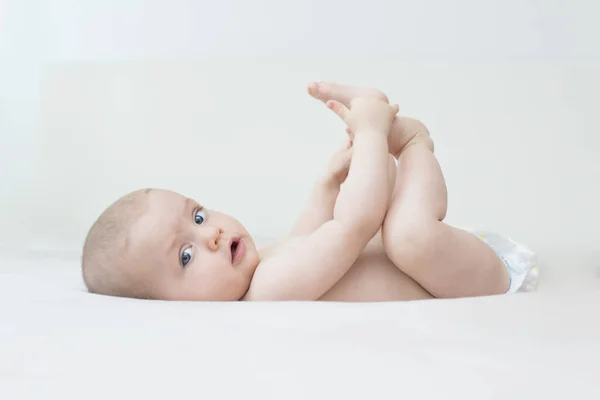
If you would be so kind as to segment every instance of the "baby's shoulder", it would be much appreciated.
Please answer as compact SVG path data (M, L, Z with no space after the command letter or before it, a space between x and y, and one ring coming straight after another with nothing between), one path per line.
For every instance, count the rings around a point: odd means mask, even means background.
M262 246L258 249L260 258L261 262L262 261L278 253L286 248L296 245L302 241L302 237L286 237L286 238L270 243L266 245Z
M352 231L345 230L343 225L334 222L325 225L309 235L301 236L292 236L265 248L261 249L263 255L253 275L248 291L243 300L315 300L321 297L323 293L339 280L340 272L348 270L356 259L360 246L358 236L352 236Z

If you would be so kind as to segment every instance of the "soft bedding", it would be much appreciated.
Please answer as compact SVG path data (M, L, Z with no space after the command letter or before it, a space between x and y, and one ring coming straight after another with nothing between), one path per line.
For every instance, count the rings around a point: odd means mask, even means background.
M541 260L542 274L538 292L479 298L396 303L353 304L331 303L185 303L146 301L99 296L86 293L80 277L77 259L30 254L0 256L0 399L49 398L191 398L224 399L240 398L283 399L401 398L412 399L548 399L553 398L600 399L600 290L594 257L558 255Z

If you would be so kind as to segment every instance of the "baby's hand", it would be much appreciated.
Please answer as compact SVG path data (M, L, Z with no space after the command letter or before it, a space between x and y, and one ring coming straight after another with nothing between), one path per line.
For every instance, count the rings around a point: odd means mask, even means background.
M348 140L344 146L335 153L330 160L328 170L327 176L328 180L336 185L341 185L347 178L350 166L352 155L352 141Z
M386 102L375 98L356 98L351 101L349 109L339 102L334 100L327 101L327 107L334 111L346 124L348 129L354 134L368 133L388 135L393 120L399 109L397 105L390 105Z

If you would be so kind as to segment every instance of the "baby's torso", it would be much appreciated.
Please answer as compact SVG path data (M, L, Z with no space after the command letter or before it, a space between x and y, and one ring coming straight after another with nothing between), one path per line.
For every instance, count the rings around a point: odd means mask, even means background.
M361 255L342 279L327 292L321 299L325 301L352 301L359 302L382 301L397 301L423 299L429 299L433 297L417 283L397 268L389 259L383 249L380 236L376 235L369 243Z
M342 279L319 299L323 301L339 301L362 302L387 301L398 301L424 299L429 299L433 297L417 283L397 268L389 259L384 252L380 236L376 235L366 247L361 255Z

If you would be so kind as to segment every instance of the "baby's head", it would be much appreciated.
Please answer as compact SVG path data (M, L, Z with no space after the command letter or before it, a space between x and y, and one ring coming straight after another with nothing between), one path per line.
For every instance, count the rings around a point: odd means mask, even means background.
M206 209L193 200L173 192L154 189L147 189L131 193L118 200L102 213L90 230L85 241L82 264L84 280L89 292L107 295L150 299L228 301L239 300L246 292L259 261L258 252L249 234L237 220L220 212Z

